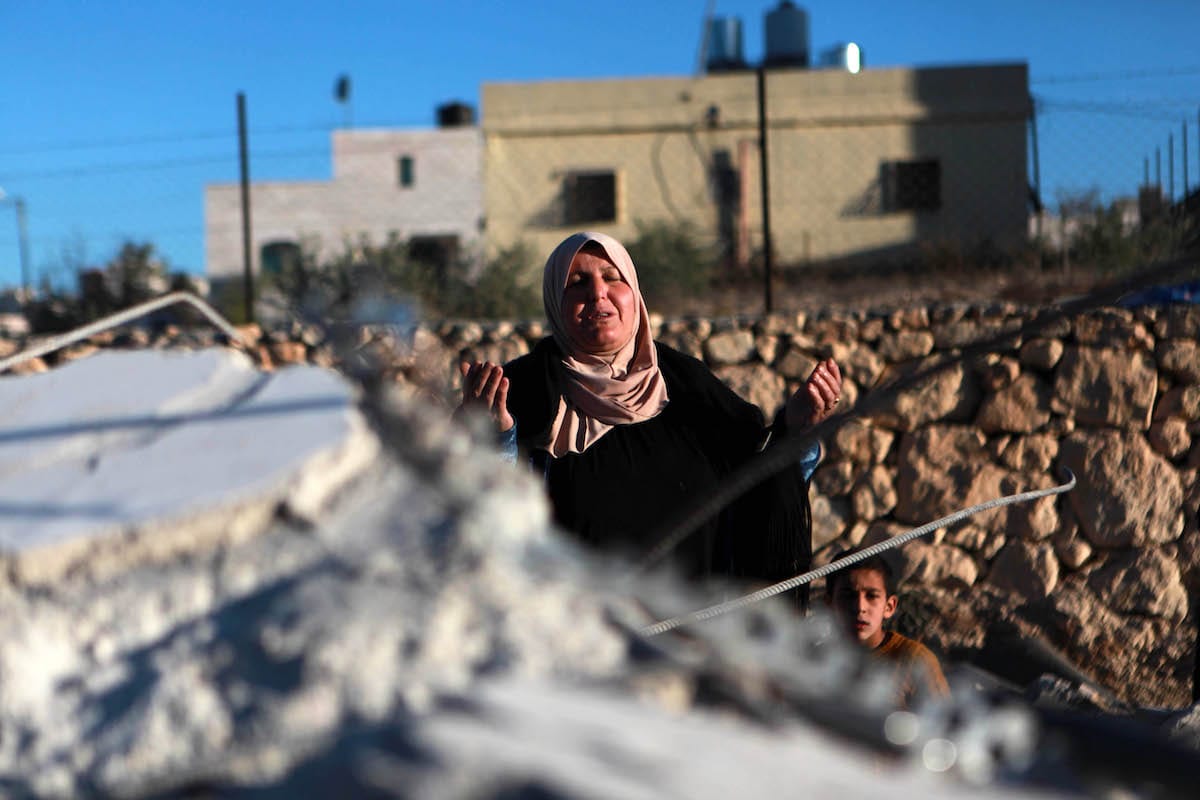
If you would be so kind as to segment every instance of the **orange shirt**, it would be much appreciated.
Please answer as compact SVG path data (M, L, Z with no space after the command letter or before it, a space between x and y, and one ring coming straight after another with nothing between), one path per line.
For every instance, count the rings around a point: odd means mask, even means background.
M944 697L949 695L949 687L936 656L925 646L919 642L892 631L888 631L879 646L872 651L877 656L892 662L895 666L903 706L907 707L922 688L930 695Z

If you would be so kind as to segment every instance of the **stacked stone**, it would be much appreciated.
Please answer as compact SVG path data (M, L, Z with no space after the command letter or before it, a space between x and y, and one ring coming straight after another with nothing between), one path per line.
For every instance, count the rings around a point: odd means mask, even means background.
M1200 308L1180 306L1166 309L1104 309L1042 328L1033 337L1016 336L985 357L956 365L838 429L814 478L812 496L817 563L825 563L845 548L875 542L991 498L1059 483L1063 466L1077 474L1080 486L1067 496L992 511L899 551L902 585L923 595L934 641L947 649L981 647L988 628L1001 621L1058 644L1107 684L1121 686L1133 702L1171 704L1190 700L1196 610L1188 595L1200 593L1200 530L1198 526L1200 447ZM704 324L666 326L663 338L706 359L729 384L770 411L802 380L818 358L834 356L844 369L847 399L977 341L1019 330L1035 313L999 304L989 308L924 308L784 321L769 319L721 330Z
M844 548L878 541L990 498L1059 483L1063 466L1077 474L1080 486L1067 496L992 511L900 550L901 577L908 590L921 589L935 628L928 632L945 649L979 646L987 628L1002 620L1059 644L1108 684L1127 688L1127 697L1141 703L1180 703L1189 699L1196 610L1187 597L1200 591L1200 531L1197 524L1200 415L1200 307L1104 309L1039 330L1035 337L1013 336L1004 348L950 369L884 403L881 410L843 425L827 444L827 457L813 478L814 544L821 564ZM937 308L790 320L765 319L749 325L696 323L665 325L662 339L705 358L730 385L771 412L821 357L834 356L844 368L847 399L974 342L1017 330L1035 315L1010 305L987 308ZM967 615L955 606L990 606L990 615Z

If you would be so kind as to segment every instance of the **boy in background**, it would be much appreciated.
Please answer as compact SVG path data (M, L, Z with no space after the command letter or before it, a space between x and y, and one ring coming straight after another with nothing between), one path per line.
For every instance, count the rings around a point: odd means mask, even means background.
M875 656L891 662L895 666L901 705L907 707L920 690L936 696L948 696L949 688L936 656L923 644L893 631L885 630L884 623L896 614L898 599L895 576L890 566L880 555L874 555L828 576L826 584L826 601L847 633ZM858 551L850 550L838 556L842 558Z

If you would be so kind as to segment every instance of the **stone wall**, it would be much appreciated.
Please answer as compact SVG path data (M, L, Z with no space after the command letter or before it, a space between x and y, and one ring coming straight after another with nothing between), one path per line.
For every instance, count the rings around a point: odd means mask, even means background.
M847 546L877 541L983 500L1061 482L1061 467L1070 467L1080 482L1070 494L991 512L903 547L900 556L904 593L902 616L911 628L949 657L985 661L1009 640L1036 641L1074 662L1124 700L1143 705L1181 705L1191 700L1200 582L1200 306L1103 310L1060 321L1030 337L1017 335L997 350L965 361L842 425L825 445L826 457L814 476L811 494L818 564ZM835 357L846 375L844 412L854 416L857 397L936 358L1031 321L1038 310L1000 304L989 307L922 307L886 312L655 321L658 339L706 361L728 385L772 414L822 357ZM449 407L454 406L459 358L505 361L526 352L545 332L540 324L449 322L419 326L402 334L365 328L334 335L310 326L255 336L264 365L308 361L403 383ZM141 342L109 342L163 346L188 335L169 331Z
M1061 467L1069 467L1079 479L1074 492L990 512L902 548L900 559L908 614L923 637L951 656L978 657L1003 646L1004 636L1033 639L1059 651L1128 702L1177 706L1190 700L1200 581L1200 481L1200 306L1170 308L1104 309L1053 324L1031 337L1015 336L1003 348L967 361L877 407L876 413L846 422L826 444L826 457L813 479L814 543L820 564L845 547L877 541L987 499L1062 482ZM822 357L834 356L844 370L849 414L865 392L968 343L1022 328L1038 310L998 304L992 307L947 307L824 316L780 315L754 319L656 321L658 339L703 360L734 389L772 414ZM460 357L504 361L526 351L544 333L539 325L492 327L448 324L416 333L404 372L409 378L453 390L452 364Z

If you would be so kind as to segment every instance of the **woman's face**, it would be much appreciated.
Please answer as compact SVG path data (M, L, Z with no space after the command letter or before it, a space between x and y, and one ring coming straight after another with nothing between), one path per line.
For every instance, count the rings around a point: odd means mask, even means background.
M616 352L633 337L637 320L637 303L633 289L625 282L616 266L606 256L580 251L573 259L562 296L561 312L566 334L577 349L592 355L610 355Z

